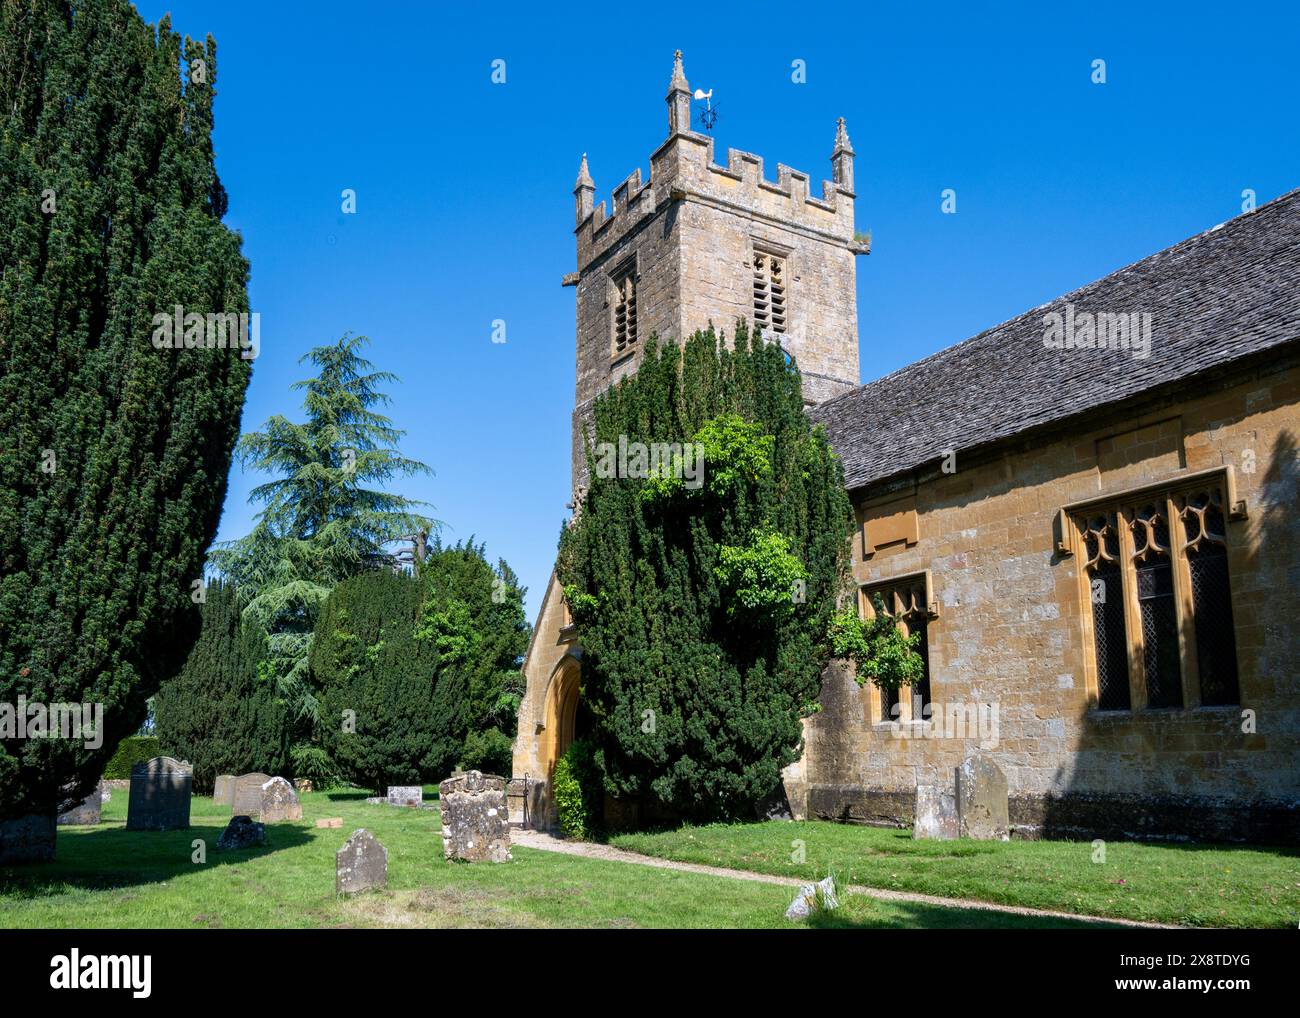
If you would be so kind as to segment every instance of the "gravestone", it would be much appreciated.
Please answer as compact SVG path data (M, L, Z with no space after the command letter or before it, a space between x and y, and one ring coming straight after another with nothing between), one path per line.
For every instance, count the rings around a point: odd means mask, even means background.
M252 821L250 817L245 815L237 815L232 818L216 843L216 849L220 851L237 850L266 844L265 824Z
M104 789L101 782L77 805L58 816L57 823L61 825L94 825L100 823Z
M329 817L325 818L319 818L315 820L315 828L340 828L342 825L342 817Z
M192 770L189 764L169 757L160 756L135 764L131 770L127 823L127 830L160 830L189 828L192 782Z
M0 820L0 865L8 865L52 861L55 853L56 827L56 818L53 814L45 815L29 815L9 820Z
M233 805L236 776L228 774L217 775L215 780L213 798L214 804Z
M262 823L274 823L286 821L297 821L302 819L302 808L297 794L287 780L282 777L272 777L261 786L260 811Z
M979 840L1009 840L1008 784L1004 773L992 759L979 753L966 759L955 771L956 801L960 836Z
M388 786L387 791L387 801L389 805L402 806L412 806L419 807L422 803L423 790L421 785L413 786Z
M253 772L239 776L235 781L232 797L232 815L247 815L253 818L261 819L261 786L270 780L270 776L260 772Z
M446 780L439 785L444 856L448 859L501 862L510 860L510 832L505 797L505 779L473 770Z
M959 829L955 790L920 784L916 790L915 816L913 833L914 839L927 839L950 840L959 838Z
M296 778L293 783L295 790L301 793L314 792L313 782L309 779L305 778Z
M359 829L353 832L336 854L336 894L353 894L373 888L385 888L387 877L387 851L371 833L364 829Z

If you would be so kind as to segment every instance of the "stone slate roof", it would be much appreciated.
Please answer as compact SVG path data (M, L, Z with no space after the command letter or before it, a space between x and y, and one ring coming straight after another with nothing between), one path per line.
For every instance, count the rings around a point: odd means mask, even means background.
M859 488L940 459L946 449L971 450L1175 383L1186 383L1204 372L1300 339L1300 192L1299 188L1230 221L1180 243L971 338L811 409L812 420L826 425L833 446L843 460L848 488ZM1124 349L1053 349L1044 344L1046 314L1063 313L1068 302L1080 313L1151 313L1151 354L1143 360Z

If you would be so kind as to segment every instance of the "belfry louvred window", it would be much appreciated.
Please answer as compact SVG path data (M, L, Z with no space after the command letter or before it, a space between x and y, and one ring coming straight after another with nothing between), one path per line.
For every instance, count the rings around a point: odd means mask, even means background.
M786 281L785 260L778 256L755 250L753 261L753 301L755 326L765 333L785 334L786 330Z
M1091 509L1073 518L1081 540L1091 605L1088 614L1096 682L1096 707L1101 710L1149 709L1228 705L1240 702L1229 578L1223 485L1203 484L1144 496L1106 509Z
M636 274L633 267L625 270L613 280L616 291L613 319L613 356L617 358L631 351L637 341L637 305Z

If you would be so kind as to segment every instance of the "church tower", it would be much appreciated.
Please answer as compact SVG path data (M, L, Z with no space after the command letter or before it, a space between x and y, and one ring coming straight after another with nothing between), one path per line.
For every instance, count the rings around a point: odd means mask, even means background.
M668 93L668 136L650 156L650 179L643 182L639 167L612 191L612 208L595 201L595 185L584 153L575 186L577 270L563 280L576 288L576 378L572 458L574 489L586 484L582 436L593 399L602 391L636 369L650 334L677 341L712 323L729 335L740 318L779 342L800 366L806 403L821 402L859 385L855 257L869 253L868 243L856 239L854 221L854 155L843 119L839 119L831 156L832 174L815 197L807 174L778 163L775 183L765 179L761 157L729 148L725 166L715 162L713 138L690 130L691 95L679 51L675 55Z

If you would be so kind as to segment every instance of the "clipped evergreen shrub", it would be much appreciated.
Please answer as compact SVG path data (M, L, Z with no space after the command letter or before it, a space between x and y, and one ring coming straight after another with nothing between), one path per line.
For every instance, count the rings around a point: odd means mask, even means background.
M155 732L165 753L192 763L194 791L209 794L219 773L241 774L256 771L283 776L289 762L286 710L265 667L266 635L256 624L243 619L236 589L231 584L213 583L206 588L200 636L179 674L163 683L155 699Z
M487 560L484 547L470 540L462 544L432 546L420 568L423 601L419 636L435 650L437 680L433 700L435 781L458 769L476 769L509 777L518 709L523 690L521 663L531 633L523 608L524 589L503 559L494 566Z
M141 736L128 736L122 740L106 766L103 777L109 780L129 780L131 769L136 763L146 761L163 754L160 741L156 736Z
M439 749L440 729L434 701L437 655L433 642L415 636L421 608L421 582L408 576L385 570L367 572L336 585L321 611L312 642L309 666L321 700L317 737L345 780L381 793L390 785L409 785L446 777Z

